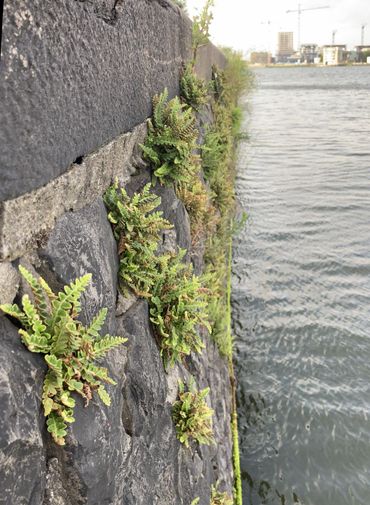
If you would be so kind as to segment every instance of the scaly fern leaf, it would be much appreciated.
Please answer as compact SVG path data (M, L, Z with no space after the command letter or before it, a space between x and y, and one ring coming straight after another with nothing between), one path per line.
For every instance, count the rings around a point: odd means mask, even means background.
M95 366L92 362L95 358L94 345L97 345L96 355L100 357L112 348L125 342L127 338L106 336L100 339L99 332L104 322L107 312L106 308L101 310L87 329L76 318L80 308L79 299L91 277L89 273L65 287L63 292L55 295L43 278L36 280L26 269L21 268L22 274L31 287L36 303L32 303L28 295L23 295L23 313L17 305L4 304L0 308L6 313L18 319L24 327L19 330L22 341L31 352L42 353L48 368L44 380L42 400L48 430L57 444L64 446L67 424L75 421L73 414L75 400L70 394L76 392L88 401L92 398L93 392L101 387L101 381L112 384L116 384L108 375L107 369ZM108 404L108 393L103 389L99 394L104 402Z
M94 344L93 349L93 353L95 358L99 358L103 356L105 354L111 349L120 345L126 342L128 338L119 337L115 337L108 335L105 336L105 337L99 340Z
M38 313L42 321L45 322L49 319L50 313L47 300L42 286L40 282L41 278L39 281L25 268L20 265L19 270L21 274L29 284L33 293L35 299L35 303L38 310ZM45 285L47 283L43 280Z
M61 416L54 412L51 412L47 420L47 430L52 436L55 442L59 445L65 445L65 437L67 433L66 429L67 425Z

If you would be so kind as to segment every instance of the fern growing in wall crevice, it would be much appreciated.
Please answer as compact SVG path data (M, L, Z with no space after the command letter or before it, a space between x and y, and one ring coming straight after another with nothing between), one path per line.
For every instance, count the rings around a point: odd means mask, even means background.
M150 307L150 320L154 325L160 341L161 353L165 366L172 366L177 362L181 362L184 356L188 356L193 352L200 353L205 346L199 333L199 325L211 330L208 320L208 296L209 292L205 287L206 282L204 276L197 276L192 273L192 265L182 262L187 251L179 250L178 254L166 254L157 258L158 275L152 291L152 295L149 301Z
M91 280L91 274L87 274L77 279L56 295L43 278L37 279L28 271L20 265L19 270L31 288L34 298L34 304L26 293L22 299L22 310L18 305L4 304L0 307L6 314L18 320L22 327L19 331L22 341L29 351L43 354L48 370L44 379L42 398L44 414L47 418L47 429L57 444L64 445L67 432L67 424L75 421L73 413L76 402L72 394L75 393L84 398L87 406L95 391L105 405L110 405L110 397L103 383L116 384L108 375L108 370L96 364L109 350L126 342L127 338L99 334L107 314L107 308L102 308L87 328L77 319L81 307L79 299Z
M185 103L194 110L197 111L201 108L200 107L208 103L208 87L205 81L199 78L195 73L193 66L191 64L187 64L184 68L180 80L180 96Z
M191 440L201 444L209 445L214 443L212 423L213 410L207 405L206 398L211 390L207 387L202 390L197 390L195 386L195 382L192 377L188 384L179 381L179 391L178 400L175 401L172 408L172 418L175 425L177 437L184 446L189 448Z
M104 201L108 211L108 219L112 224L114 236L118 244L119 266L119 273L121 284L129 286L137 296L150 297L153 285L157 276L157 266L156 253L161 234L165 230L174 228L164 217L162 211L156 211L161 201L160 197L150 192L151 184L147 184L141 191L136 193L130 198L124 188L119 188L117 182L107 190L104 196Z
M136 193L130 198L124 189L119 189L117 183L106 191L104 200L109 212L108 217L112 224L120 258L119 273L123 290L125 284L131 287L137 295L148 299L150 311L150 319L153 324L165 367L172 366L193 352L200 352L204 346L199 330L202 326L210 330L208 319L208 299L209 291L205 286L207 282L207 277L194 275L191 264L184 263L185 249L172 253L157 254L157 248L162 230L173 227L162 216L162 212L154 211L160 204L160 198L150 192L150 184L145 186L142 191Z
M168 92L166 88L162 94L153 96L153 117L148 122L148 134L145 142L141 146L144 158L152 164L154 176L161 184L178 183L189 181L199 170L199 157L196 153L198 132L194 113L192 109L181 103L178 97L168 101Z

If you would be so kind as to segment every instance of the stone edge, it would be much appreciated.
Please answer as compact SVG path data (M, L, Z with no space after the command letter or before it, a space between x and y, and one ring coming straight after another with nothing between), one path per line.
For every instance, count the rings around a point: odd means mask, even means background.
M0 210L0 261L13 261L41 243L48 233L53 229L56 219L66 212L78 210L87 205L103 194L107 187L117 178L122 185L126 183L137 168L143 165L139 150L139 144L144 141L147 131L147 123L143 122L130 132L123 134L99 149L83 158L81 164L72 164L68 171L48 183L44 186L22 196L1 203Z

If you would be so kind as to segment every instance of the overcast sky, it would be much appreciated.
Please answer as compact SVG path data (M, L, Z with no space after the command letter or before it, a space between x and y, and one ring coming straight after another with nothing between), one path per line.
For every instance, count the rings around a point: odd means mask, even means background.
M277 42L277 31L294 31L294 44L297 45L297 13L285 13L290 9L297 9L298 1L292 0L215 0L214 19L211 30L213 41L219 45L227 45L246 52L252 50L269 50L275 53ZM301 0L301 9L322 6L329 6L331 8L302 12L301 18L301 43L331 44L333 30L336 30L335 43L346 44L350 49L361 43L361 25L366 23L365 34L365 44L370 44L370 0ZM204 5L204 0L187 0L188 10L191 16Z

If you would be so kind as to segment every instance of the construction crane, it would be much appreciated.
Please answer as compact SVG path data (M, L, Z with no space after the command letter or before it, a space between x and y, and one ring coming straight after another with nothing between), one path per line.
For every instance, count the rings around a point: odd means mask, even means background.
M337 30L333 30L332 33L332 44L334 47L335 43L335 36L337 32Z
M328 5L309 8L301 8L301 4L299 2L298 5L298 9L292 10L287 10L286 13L297 13L298 17L298 39L297 43L298 47L297 48L299 52L300 47L300 43L301 23L301 13L305 11L323 9L330 8L330 6Z
M364 37L366 24L363 24L361 27L361 45L364 46Z

